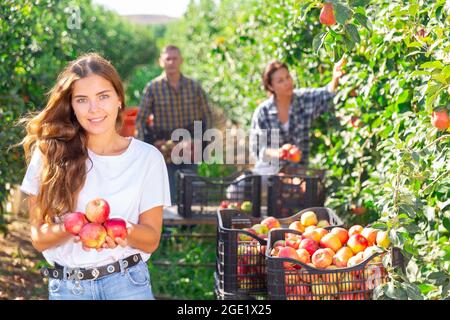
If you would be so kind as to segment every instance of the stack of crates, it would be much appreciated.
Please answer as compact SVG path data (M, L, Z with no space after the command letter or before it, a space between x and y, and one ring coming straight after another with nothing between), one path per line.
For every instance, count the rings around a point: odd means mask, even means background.
M261 217L252 217L238 210L228 209L219 209L217 212L217 250L216 273L216 292L221 292L220 298L226 295L234 295L234 299L262 299L267 297L267 267L266 260L267 236L259 236L243 229L252 227L253 225L261 222L265 218ZM326 220L330 223L330 228L336 226L342 226L342 221L331 209L323 207L314 207L305 209L287 218L279 219L281 225L285 227L289 226L292 222L300 220L301 215L305 212L310 211L314 212L319 220Z

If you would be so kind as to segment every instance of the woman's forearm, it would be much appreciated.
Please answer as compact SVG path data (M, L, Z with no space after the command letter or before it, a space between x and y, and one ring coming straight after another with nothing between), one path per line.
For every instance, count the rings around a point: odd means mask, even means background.
M160 240L160 233L150 226L142 224L131 224L128 235L128 245L143 251L147 253L153 253L158 248Z
M31 238L33 246L40 252L59 245L67 241L72 235L66 231L63 224L48 224L46 223L39 226L31 226Z

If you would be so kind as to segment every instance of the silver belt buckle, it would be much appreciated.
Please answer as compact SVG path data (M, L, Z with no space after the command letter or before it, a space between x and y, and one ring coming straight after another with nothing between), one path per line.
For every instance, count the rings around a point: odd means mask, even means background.
M97 279L100 273L98 269L97 268L93 268L95 269L92 269L91 273L94 278L93 279L93 280Z

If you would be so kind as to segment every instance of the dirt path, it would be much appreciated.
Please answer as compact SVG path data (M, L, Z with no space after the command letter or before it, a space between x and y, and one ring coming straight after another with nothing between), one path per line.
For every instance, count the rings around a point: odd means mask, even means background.
M21 216L11 215L5 218L9 221L7 234L0 234L0 299L16 300L29 299L37 300L38 299L47 299L47 288L39 273L39 269L43 261L42 255L32 247L30 240L28 218Z

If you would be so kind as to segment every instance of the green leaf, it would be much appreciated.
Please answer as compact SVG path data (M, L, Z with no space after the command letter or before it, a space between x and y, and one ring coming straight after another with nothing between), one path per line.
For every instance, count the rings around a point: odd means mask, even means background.
M421 294L419 287L409 283L404 283L403 286L405 288L408 298L414 300L423 300L423 296Z
M406 291L399 287L395 287L393 282L390 283L388 283L388 287L386 291L386 295L391 298L395 300L405 300L407 299L407 295Z
M350 1L350 6L353 7L366 7L369 3L370 5L371 0L354 0Z
M425 69L442 69L444 66L442 62L440 61L429 61L431 62L427 62L420 65L420 68Z
M422 293L423 294L425 295L430 292L436 290L436 287L430 284L419 284L418 287Z
M358 43L361 41L357 27L353 24L346 24L345 27L346 32L350 37L353 41L353 42Z
M325 39L328 34L328 32L324 32L317 34L313 39L313 48L314 52L318 53L318 52L323 45Z
M443 220L443 224L445 228L449 231L450 231L450 218L446 217L444 217Z
M348 7L343 5L340 3L333 3L333 7L335 12L335 17L337 22L343 25L345 25L347 20L351 18L351 11Z
M357 22L367 29L370 30L371 30L371 28L369 24L369 22L367 17L359 13L355 13L353 17L357 20Z

